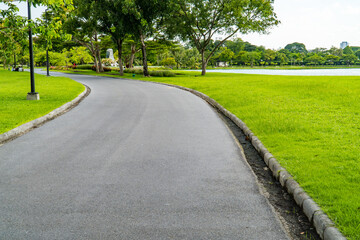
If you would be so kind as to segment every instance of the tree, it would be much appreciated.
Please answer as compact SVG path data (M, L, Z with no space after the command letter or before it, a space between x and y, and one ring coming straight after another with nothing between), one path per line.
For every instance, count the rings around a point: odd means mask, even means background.
M202 63L202 75L205 75L208 62L217 49L227 40L237 33L264 32L270 27L279 23L274 12L271 0L209 0L205 1L191 0L175 0L172 7L173 12L166 21L171 26L166 29L170 36L178 35L184 40L189 40L197 49L201 55ZM210 52L206 54L206 50L215 34L220 34L224 36L222 40L218 42Z
M264 59L267 64L267 65L271 65L275 64L273 63L276 57L276 51L270 49L266 49L268 50L265 50L264 57Z
M77 64L84 64L92 62L92 57L89 53L86 47L73 47L69 52L69 57L71 62Z
M307 65L319 65L324 63L325 61L324 57L321 56L316 53L313 54L305 58L304 60Z
M15 5L8 2L8 9L4 10L0 10L0 57L2 61L5 69L7 65L13 55L14 57L14 66L15 64L15 60L16 54L20 53L22 49L24 49L27 45L26 37L26 33L25 29L27 20L23 17L17 16L18 9Z
M350 66L351 65L355 63L355 62L358 58L353 54L345 54L341 57L341 61L342 61L348 65Z
M333 65L338 62L339 62L340 58L339 56L335 56L335 55L330 54L326 56L325 59L327 63L327 64L332 65Z
M168 13L169 6L170 4L170 0L129 0L124 2L124 10L127 14L126 23L129 27L129 30L132 34L135 39L140 41L141 45L143 69L144 76L150 76L149 74L147 62L147 54L146 49L147 47L145 42L147 37L153 36L157 30L157 25L159 28L162 24L161 20L164 15Z
M219 60L223 62L227 62L231 61L234 57L235 56L234 52L229 49L225 47L221 49L221 52L219 56Z
M254 66L254 62L255 64L259 59L260 61L261 55L259 52L254 51L252 52L247 52L242 56L243 60L246 64L250 64L252 68Z
M103 72L103 67L101 62L100 47L98 39L99 21L96 10L96 2L88 0L74 0L74 6L75 8L67 18L64 24L64 28L66 32L72 35L73 40L85 47L89 50L93 58L94 63L96 67L96 72Z
M295 43L287 44L285 47L285 49L289 50L290 52L297 53L307 53L307 51L305 45L303 43L293 42Z
M329 49L328 52L329 54L334 55L340 57L343 55L343 49L334 47L333 47Z
M345 54L349 55L354 54L353 50L348 46L343 49L343 54Z
M356 57L357 56L359 60L360 58L360 50L359 50L354 53Z
M174 58L170 57L168 58L166 58L162 60L160 64L163 66L166 66L172 68L176 65L176 62Z
M97 15L99 18L100 29L105 33L110 35L113 41L117 47L118 58L119 70L121 77L124 73L123 66L123 59L122 55L123 51L123 44L130 30L127 23L128 16L125 8L126 6L126 2L122 0L115 0L111 1L105 0L96 0Z
M174 57L174 59L176 63L176 65L178 69L182 67L184 64L186 55L185 54L185 48L181 46L178 47L173 49L172 52L172 53Z
M288 63L288 60L289 62L287 55L283 52L280 51L276 52L275 62L276 61L279 65L283 65Z

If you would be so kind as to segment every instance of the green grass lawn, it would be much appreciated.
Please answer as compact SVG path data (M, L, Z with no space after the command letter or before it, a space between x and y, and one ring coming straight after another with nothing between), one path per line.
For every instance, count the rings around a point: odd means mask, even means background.
M204 93L214 99L245 122L279 161L322 208L336 224L339 229L350 239L360 239L360 77L284 76L251 75L239 74L209 73L201 77L199 72L182 72L186 74L170 78L147 78L136 75L136 79L174 84L194 89ZM130 73L124 77L132 78ZM83 73L96 74L92 71Z
M192 88L208 95L243 120L280 162L295 178L308 193L315 200L337 225L342 232L351 239L360 239L360 77L330 77L276 76L209 73L204 77L191 75L172 78L150 78L149 80L174 84Z
M68 78L58 77L48 77L41 75L35 75L36 90L40 95L40 101L30 101L26 100L27 93L30 92L30 74L27 72L12 72L5 70L0 70L0 134L8 131L20 125L45 115L55 109L77 97L84 89L83 85Z

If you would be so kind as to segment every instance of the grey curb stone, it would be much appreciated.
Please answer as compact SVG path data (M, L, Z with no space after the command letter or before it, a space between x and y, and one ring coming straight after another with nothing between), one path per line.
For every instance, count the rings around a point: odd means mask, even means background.
M308 218L310 222L313 222L313 219L314 215L316 212L321 210L319 206L311 199L306 199L303 203L303 210L305 214Z
M293 195L296 202L300 207L303 207L303 202L308 199L310 199L310 196L301 188L297 188L296 190L295 188L294 194L295 195Z
M341 234L337 228L333 227L329 227L325 229L324 234L324 240L346 240L346 238Z
M293 179L288 179L286 182L286 188L288 192L292 195L294 195L294 193L295 189L300 188L300 185Z
M330 219L321 211L317 211L314 215L313 219L313 223L315 227L317 232L320 236L323 240L324 238L324 233L326 229L326 228L330 227L334 227L334 225Z
M269 167L272 171L273 173L273 175L278 181L279 177L280 171L285 170L285 169L281 167L281 166L275 158L271 158L273 159L270 159L269 163Z
M264 160L267 166L269 166L269 161L272 157L273 158L275 157L269 152L264 155Z
M279 174L279 180L280 184L284 187L286 186L286 183L288 179L292 179L293 178L291 174L290 174L284 169L285 170L281 170Z
M88 87L84 85L86 89L73 100L69 102L54 110L46 115L26 123L19 126L11 130L0 135L0 143L3 143L17 137L46 122L67 111L80 102L90 91Z
M214 100L206 95L195 90L170 84L152 82L154 83L173 87L188 91L208 102L211 105L221 112L235 123L251 141L252 144L262 157L264 161L272 171L274 176L280 181L281 185L287 189L288 193L292 195L299 206L301 206L308 218L313 220L312 222L321 238L325 240L346 240L346 238L340 233L338 229L334 227L334 223L330 220L326 214L321 211L319 207L307 194L293 178L277 161L273 156L247 126L247 125L233 114L227 110Z

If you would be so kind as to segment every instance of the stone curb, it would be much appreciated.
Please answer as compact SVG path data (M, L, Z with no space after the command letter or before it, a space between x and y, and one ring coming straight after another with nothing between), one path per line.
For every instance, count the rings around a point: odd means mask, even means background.
M314 226L320 237L325 240L346 240L346 239L335 226L335 225L313 200L300 186L293 178L291 174L284 168L283 168L275 158L266 148L262 143L252 132L246 125L245 123L210 97L198 91L184 87L170 84L147 81L137 80L144 82L149 82L172 87L187 91L201 98L217 109L223 114L234 122L245 134L250 140L255 149L259 152L264 161L271 170L274 176L281 184L281 185L287 189L288 193L292 195L296 202L302 209L309 220Z
M90 88L85 85L85 90L81 93L73 100L52 111L44 116L41 117L21 125L9 131L2 134L0 134L0 144L2 144L13 139L22 135L34 128L35 128L43 124L48 121L53 119L60 115L61 115L69 110L81 102L90 92Z

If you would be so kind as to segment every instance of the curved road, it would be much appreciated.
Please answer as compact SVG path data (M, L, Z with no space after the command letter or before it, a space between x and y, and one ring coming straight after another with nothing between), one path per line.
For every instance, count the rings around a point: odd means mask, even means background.
M255 239L288 239L275 215L264 197L260 193L255 179L233 137L217 114L207 103L190 93L166 86L129 80L76 75L66 75L89 86L92 90L91 94L78 106L67 113L24 135L0 147L0 239Z

